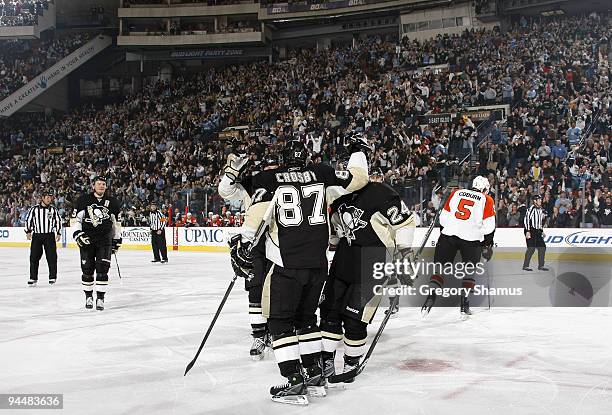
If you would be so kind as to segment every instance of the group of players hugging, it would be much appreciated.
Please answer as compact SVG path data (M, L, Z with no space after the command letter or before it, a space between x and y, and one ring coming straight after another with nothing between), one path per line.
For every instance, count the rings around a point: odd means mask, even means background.
M369 173L366 154L371 150L365 135L355 132L345 137L345 145L350 156L344 170L336 170L328 165L309 163L308 150L301 141L289 140L280 155L266 155L255 172L247 155L238 150L229 155L218 192L225 200L241 200L247 210L241 233L232 237L230 243L232 268L237 275L244 278L249 300L249 313L254 341L250 353L254 360L262 358L266 348L271 346L281 374L288 382L270 389L271 399L275 402L308 405L308 396L326 396L327 378L335 374L335 351L340 342L344 342L344 372L354 370L366 350L367 326L372 320L381 300L373 291L372 265L377 262L413 260L412 247L415 225L414 217L395 190L383 182L383 173L378 168ZM453 192L447 199L440 217L442 231L434 261L452 262L459 250L464 261L479 262L482 250L490 258L495 222L493 202L488 193L488 179L477 176L471 189ZM429 287L439 287L445 282L441 275L433 275ZM262 222L268 218L269 212L273 214L262 237L258 238ZM436 299L432 292L423 307L429 312ZM467 298L461 298L461 313L470 314ZM335 254L330 266L326 254L330 246L335 246ZM474 284L473 280L465 279L464 286Z

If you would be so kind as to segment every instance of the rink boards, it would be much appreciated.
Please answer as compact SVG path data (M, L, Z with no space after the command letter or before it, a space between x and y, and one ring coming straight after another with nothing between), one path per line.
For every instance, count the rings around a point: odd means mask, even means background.
M547 247L546 260L586 261L612 261L612 229L584 229L568 228L556 229L550 228L545 231L545 240ZM188 228L165 228L168 250L181 251L228 252L228 244L229 236L240 232L240 228L232 227L228 228L220 227L194 227ZM526 245L523 230L519 228L503 228L497 230L495 236L495 247L502 248L496 251L496 258L519 259L524 253ZM123 242L122 249L145 250L151 250L149 227L125 227L122 231ZM29 247L30 243L26 238L25 227L0 227L0 247ZM62 231L62 236L58 247L67 248L77 248L72 236L74 229L65 227ZM420 246L426 233L426 228L415 229L414 247ZM439 236L439 229L435 228L425 244L427 248L434 247ZM425 255L431 255L431 249L426 249Z

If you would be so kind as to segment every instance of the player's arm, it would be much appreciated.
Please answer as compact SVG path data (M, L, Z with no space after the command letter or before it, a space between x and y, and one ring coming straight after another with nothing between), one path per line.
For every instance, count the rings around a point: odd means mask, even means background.
M495 204L493 198L486 194L485 206L483 210L483 215L481 229L484 235L484 239L482 243L482 257L487 261L491 260L493 253L494 235L496 223L495 222Z
M122 214L120 208L120 204L118 200L113 198L110 205L111 216L112 226L112 252L115 253L119 249L122 244L122 238L121 236L122 228L121 224L122 220Z
M256 231L264 217L265 213L273 198L275 190L273 182L273 177L262 172L253 178L253 188L252 203L245 213L245 218L242 229L242 241L253 241Z
M221 197L226 200L239 200L243 201L250 197L248 193L242 185L238 182L233 181L231 178L224 174L219 184L218 188L218 192Z
M495 203L492 197L486 194L485 206L483 211L482 232L484 236L483 246L492 246L495 230L496 225L495 218Z
M85 204L82 196L76 201L75 209L77 212L75 219L74 227L73 238L79 247L84 247L91 244L89 237L84 233L82 224L84 220L85 212Z
M454 189L447 199L440 213L439 217L440 227L443 228L449 225L454 220L454 216L451 213L451 201L456 193L457 189Z
M396 248L400 250L411 249L414 236L415 221L413 214L401 199L397 193L396 193L389 198L381 203L380 206L370 219L370 223L373 229L381 241L389 248Z

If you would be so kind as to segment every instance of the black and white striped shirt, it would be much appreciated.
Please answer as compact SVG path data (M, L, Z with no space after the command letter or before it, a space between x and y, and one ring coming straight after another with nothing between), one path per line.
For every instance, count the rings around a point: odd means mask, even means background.
M31 207L26 217L26 233L51 233L60 234L62 227L61 219L57 210L54 206L43 206L42 203Z
M532 204L526 212L524 219L524 229L527 231L534 230L542 230L544 226L545 216L546 216L543 209L539 208Z
M150 212L149 219L149 225L151 230L154 231L163 230L166 226L166 218L164 214L159 211L153 211L155 212Z

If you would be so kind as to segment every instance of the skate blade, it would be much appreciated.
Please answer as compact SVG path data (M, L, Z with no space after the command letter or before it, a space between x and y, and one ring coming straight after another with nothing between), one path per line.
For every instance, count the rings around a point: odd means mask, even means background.
M327 382L326 387L327 389L340 390L344 390L346 389L346 385L343 383L333 383Z
M309 403L308 399L306 395L294 395L290 396L278 396L280 397L273 396L271 397L272 401L285 404L300 405L308 405Z
M309 396L314 397L325 397L327 393L325 387L326 386L308 386L307 388L308 394Z
M460 318L461 321L465 321L470 319L470 315L463 313L461 313Z
M262 353L258 355L250 355L251 359L251 360L255 361L259 361L263 359L264 357L264 353Z

